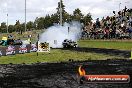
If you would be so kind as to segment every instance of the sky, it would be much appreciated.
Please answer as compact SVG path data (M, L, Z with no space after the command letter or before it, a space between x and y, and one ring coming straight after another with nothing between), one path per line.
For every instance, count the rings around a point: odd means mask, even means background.
M119 11L119 9L123 9L126 5L128 8L132 8L132 0L63 0L64 5L66 6L65 9L68 13L72 14L75 9L78 8L82 11L82 13L86 15L86 14L90 12L92 15L93 20L95 20L97 18L101 18L104 17L102 16L113 15L113 10L115 11ZM8 15L8 24L15 24L16 20L20 20L21 23L23 23L25 19L25 0L0 0L0 23L3 22L7 22L7 13ZM46 15L47 14L51 14L56 12L56 9L60 0L27 0L27 22L30 21L34 21L36 17L42 17Z

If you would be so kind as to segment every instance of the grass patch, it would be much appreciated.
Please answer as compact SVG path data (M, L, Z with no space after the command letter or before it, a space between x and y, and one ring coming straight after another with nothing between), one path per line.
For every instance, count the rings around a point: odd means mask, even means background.
M9 56L4 56L0 57L0 64L7 64L11 63L16 64L20 64L24 63L28 64L40 62L66 62L70 60L68 59L73 59L75 61L93 60L102 60L114 58L116 59L120 58L119 59L123 57L119 56L115 56L107 54L108 55L100 53L86 52L80 52L68 50L56 49L51 49L50 55L49 53L39 53L39 55L38 57L36 52L32 53L20 54ZM123 42L119 41L103 41L87 40L81 40L77 43L79 43L79 47L83 47L98 48L116 49L123 50L131 50L132 46L132 42L126 41Z
M37 53L33 52L35 53L29 53L25 54L21 55L23 54L19 54L12 56L6 56L0 57L0 64L10 64L8 63L19 64L24 63L28 64L40 62L66 62L70 60L68 59L73 59L75 61L91 60L100 60L108 58L116 58L118 57L106 55L94 53L80 52L72 51L68 50L54 49L52 49L50 54L48 53L39 53L39 56L37 56Z
M131 50L132 48L132 41L106 41L92 40L81 40L78 42L80 47L84 47L97 48L101 48L112 49L125 50Z

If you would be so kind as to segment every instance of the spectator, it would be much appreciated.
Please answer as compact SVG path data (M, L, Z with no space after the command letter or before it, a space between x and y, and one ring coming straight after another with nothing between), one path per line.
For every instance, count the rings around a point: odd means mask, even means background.
M90 26L92 27L90 27L86 30L91 30L87 32L87 35L91 38L95 39L97 38L101 38L100 34L101 35L103 35L103 38L106 39L111 39L115 38L118 39L123 38L127 38L128 34L129 36L132 40L132 9L127 9L126 5L125 7L121 12L120 10L117 14L115 13L117 12L113 11L114 16L108 16L105 18L104 16L100 22L98 17L95 23L91 23L94 24ZM86 35L85 31L84 34Z

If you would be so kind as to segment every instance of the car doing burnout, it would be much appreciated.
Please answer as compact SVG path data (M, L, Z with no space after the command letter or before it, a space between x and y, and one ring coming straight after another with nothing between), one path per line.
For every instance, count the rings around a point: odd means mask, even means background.
M76 42L71 40L65 39L62 44L63 46L63 48L74 48L75 47L76 48L77 47L77 43Z

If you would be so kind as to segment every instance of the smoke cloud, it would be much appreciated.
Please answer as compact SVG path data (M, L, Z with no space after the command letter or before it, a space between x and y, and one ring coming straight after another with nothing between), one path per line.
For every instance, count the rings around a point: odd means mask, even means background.
M78 22L71 22L70 24L66 23L62 26L58 25L55 25L47 29L46 30L45 32L40 35L40 37L39 41L41 42L45 42L49 43L50 47L55 48L62 48L63 46L62 47L62 43L65 39L69 39L70 41L70 39L77 42L77 41L81 36L81 24Z

